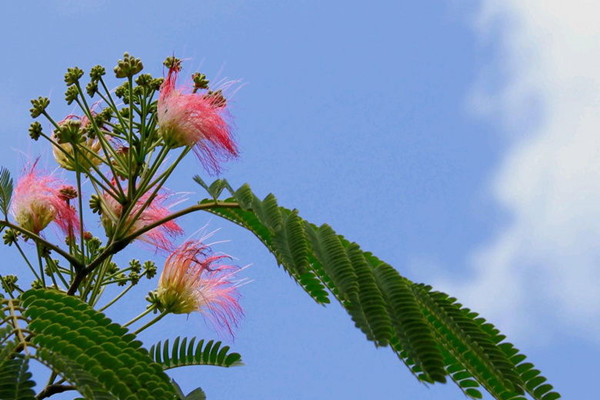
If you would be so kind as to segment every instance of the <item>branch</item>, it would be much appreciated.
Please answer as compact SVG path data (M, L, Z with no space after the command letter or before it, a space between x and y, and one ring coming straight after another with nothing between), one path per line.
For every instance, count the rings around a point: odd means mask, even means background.
M74 266L76 270L80 270L83 268L83 264L73 256L69 253L57 246L47 241L40 236L32 232L17 225L11 223L5 220L0 220L0 226L4 226L19 232L25 236L32 239L37 243L42 245L54 251L62 256Z
M78 270L70 287L67 293L70 295L74 295L79 286L85 277L91 273L95 269L107 258L119 252L123 249L131 242L145 233L169 221L196 211L205 210L212 207L239 208L239 203L235 202L226 202L215 200L214 202L197 204L176 212L151 224L147 225L131 234L113 242L105 248L103 252L96 257L87 267Z
M52 384L43 389L41 392L36 395L36 399L40 400L45 398L50 397L55 394L65 392L65 391L76 390L76 387L71 385Z

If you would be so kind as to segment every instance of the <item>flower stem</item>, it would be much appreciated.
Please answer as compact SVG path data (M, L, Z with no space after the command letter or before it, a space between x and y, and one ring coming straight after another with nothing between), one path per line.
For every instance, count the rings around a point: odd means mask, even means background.
M159 315L149 322L140 328L133 332L136 336L137 335L141 332L154 324L160 320L169 313L166 311L164 311L159 314Z

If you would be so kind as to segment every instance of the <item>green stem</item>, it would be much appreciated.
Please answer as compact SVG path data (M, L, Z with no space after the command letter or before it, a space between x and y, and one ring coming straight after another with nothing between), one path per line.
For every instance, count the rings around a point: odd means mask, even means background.
M146 315L154 311L157 308L153 305L151 306L150 306L144 311L137 316L132 319L126 323L121 326L126 327L134 323L145 316Z
M56 273L62 282L65 288L69 287L69 285L62 275L62 274L58 268L58 267L51 258L52 257L45 256L44 258L47 264L48 265L52 267L52 268ZM51 275L54 276L54 275L55 274Z
M79 215L80 229L80 253L82 257L84 268L85 266L85 258L83 254L85 246L84 239L84 234L83 203L83 198L81 180L81 173L79 168L78 155L79 153L76 146L73 146L76 169L76 181L77 187ZM73 238L74 243L76 238Z
M44 288L45 286L46 288L45 276L42 261L42 251L41 246L40 244L36 242L36 247L40 272L41 281Z
M125 295L134 285L132 284L130 284L127 288L122 291L122 292L109 302L97 311L102 312L108 308L117 301Z
M166 311L164 311L155 318L140 328L133 332L133 334L137 335L141 332L154 324L159 321L165 316L169 313Z
M149 189L154 187L152 194L148 198L144 204L139 209L133 217L129 219L129 222L123 231L126 233L132 228L137 220L142 214L145 209L150 206L152 202L155 198L159 191L171 174L176 166L183 158L187 153L187 151L183 151L177 159L165 172L161 174L159 178L163 177L162 180L155 180L155 182L148 186ZM137 203L138 196L135 200Z
M41 281L41 279L38 275L36 270L35 269L32 265L20 246L16 240L14 241L16 247L28 266L33 273L36 279Z

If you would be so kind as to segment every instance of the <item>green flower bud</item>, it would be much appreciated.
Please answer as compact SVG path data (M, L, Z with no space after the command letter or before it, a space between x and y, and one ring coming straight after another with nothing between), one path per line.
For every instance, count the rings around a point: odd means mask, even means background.
M207 79L205 74L202 74L197 72L193 74L192 75L192 79L194 83L194 88L195 90L204 89L208 89L209 80Z
M89 202L89 206L92 212L94 213L101 214L102 210L100 197L96 195L92 195L90 198Z
M90 70L90 74L89 74L92 81L98 81L104 74L105 76L106 71L104 67L100 65L96 65Z
M32 139L37 141L41 135L42 133L42 126L38 121L34 121L30 126L28 131L29 135Z
M122 286L126 285L127 281L127 278L125 274L121 273L117 276L118 281L119 279L118 286Z
M164 66L170 69L177 71L177 72L181 70L181 60L179 59L174 56L169 56L171 57L167 57L163 63Z
M67 72L64 77L64 80L67 85L68 86L76 84L83 75L84 73L81 69L77 67L72 67L74 68L68 68Z
M140 278L140 276L138 272L132 271L129 275L129 279L133 285L137 284L139 282Z
M113 262L110 262L107 269L107 273L109 274L113 274L117 273L119 269L117 264ZM122 276L124 276L123 274Z
M149 86L152 82L153 81L153 77L149 74L142 74L138 76L135 81L137 85L145 87Z
M5 276L0 276L0 283L5 292L9 294L16 290L18 287L16 284L19 278L15 275L7 275Z
M156 275L157 271L157 267L155 263L151 261L146 261L143 266L147 278L150 279L154 277Z
M98 92L98 85L97 81L90 81L86 86L86 91L89 96L92 97Z
M4 244L10 246L17 241L20 234L16 231L11 229L6 229L6 230L3 236Z
M142 266L139 260L135 259L131 259L129 263L131 270L138 273L141 271Z
M69 143L70 144L79 143L83 140L81 129L81 121L72 119L63 122L59 124L59 128L54 132L54 136L59 144Z
M151 82L150 87L153 90L159 90L164 80L164 78L156 78Z
M129 55L128 53L124 53L123 59L119 60L117 64L118 65L114 67L114 71L117 78L122 78L131 77L137 74L143 69L143 65L140 59L134 57Z
M68 105L69 105L76 99L77 99L79 93L78 88L74 85L72 85L66 90L65 95L65 99Z
M32 118L36 118L43 113L48 106L50 102L49 98L43 97L38 97L38 99L33 99L32 98L31 103L33 107L30 109L30 113Z
M31 288L34 289L40 289L44 287L44 286L40 280L34 280L31 285Z

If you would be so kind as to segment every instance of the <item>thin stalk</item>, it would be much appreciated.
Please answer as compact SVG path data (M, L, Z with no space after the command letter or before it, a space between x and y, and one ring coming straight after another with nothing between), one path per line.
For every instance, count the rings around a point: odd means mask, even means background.
M90 297L89 302L93 307L99 298L99 296L102 292L103 283L106 272L113 257L108 257L104 262L99 272Z
M82 262L85 267L85 257L83 257L83 253L85 248L84 237L84 232L83 203L83 199L81 179L81 173L78 168L79 164L78 159L78 155L79 153L76 146L73 146L74 152L75 164L77 169L76 172L76 180L78 195L79 220L80 224L80 250L82 257Z
M113 165L110 161L110 156L118 162L118 158L115 151L105 139L101 133L101 131L92 115L84 95L80 87L79 83L77 83L78 90L81 95L76 101L80 107L84 112L88 118L97 134L97 137L107 158L106 162L110 169L112 174L116 177L117 175ZM116 178L116 183L121 195L123 191L117 179ZM80 97L83 103L83 105L79 100Z
M41 251L42 253L41 245L38 243L36 243L37 254L41 280L43 287L46 287L45 276L42 262L42 258Z
M62 275L57 266L51 258L52 257L45 256L44 258L46 262L50 267L50 264L56 273L57 273L65 288L69 288L69 285ZM51 275L54 276L54 275L55 274Z
M141 332L154 324L159 321L165 316L169 313L166 311L161 312L159 315L149 322L140 328L133 332L134 335L138 335Z
M28 266L34 275L36 279L41 281L41 279L38 275L36 270L35 269L32 265L20 246L16 240L14 243L16 247Z
M132 319L126 323L121 326L126 327L134 323L145 316L146 315L154 311L157 308L154 306L149 306L148 308L137 316Z
M102 312L108 308L117 301L125 295L134 285L132 283L126 288L118 295L109 302L102 307L97 311Z
M150 206L150 205L155 198L161 188L172 173L180 161L186 156L190 149L188 146L169 167L167 170L160 174L158 178L155 181L148 185L148 188L154 188L153 192L142 206L134 216L130 219L129 223L124 232L128 232L134 225L137 220L142 214L145 209ZM141 194L145 192L140 191Z

